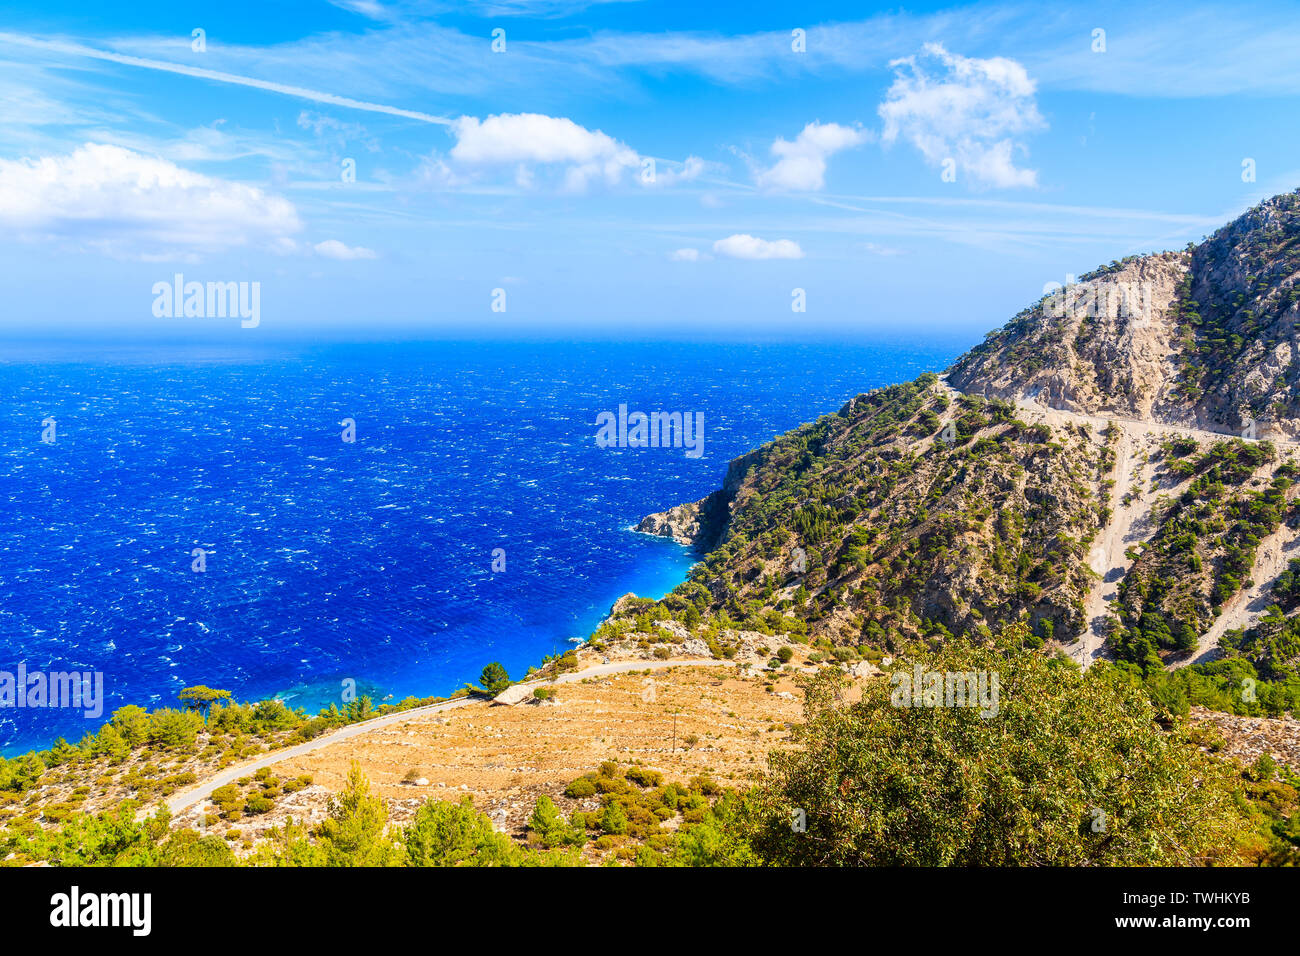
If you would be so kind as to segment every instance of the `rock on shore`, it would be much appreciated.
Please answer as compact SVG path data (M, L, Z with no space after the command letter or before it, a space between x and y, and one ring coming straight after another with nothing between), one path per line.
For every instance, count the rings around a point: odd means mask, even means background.
M751 468L762 460L768 449L764 446L730 461L722 488L695 502L683 504L646 516L637 526L636 531L670 538L704 554L715 547L722 538L731 515L732 505L741 484Z
M695 546L700 536L701 526L701 509L707 498L697 502L679 505L662 512L649 515L643 518L635 529L639 532L671 538L681 544L688 546Z

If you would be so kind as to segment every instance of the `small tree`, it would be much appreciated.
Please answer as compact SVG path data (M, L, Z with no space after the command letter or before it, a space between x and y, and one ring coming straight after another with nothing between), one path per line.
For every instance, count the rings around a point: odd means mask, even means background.
M564 820L559 810L549 796L542 794L538 799L528 822L529 832L549 850L566 845L580 846L585 840L585 833Z
M403 853L387 836L387 809L382 799L371 794L369 781L364 775L358 763L354 761L351 766L345 788L330 800L329 815L317 832L325 848L329 866L383 866L400 865Z
M353 723L368 719L373 713L373 703L369 695L363 695L358 698L350 701L345 705L344 712L346 722Z
M147 742L153 745L171 748L186 748L193 747L198 733L203 726L201 718L195 712L163 708L149 714Z
M611 799L605 808L600 820L601 829L606 833L618 835L625 834L628 828L628 819L622 805L616 801Z
M485 666L480 676L480 686L489 693L495 695L500 693L510 686L511 681L505 668L498 662L492 662Z
M149 715L147 711L137 705L127 705L114 711L111 718L111 723L121 736L128 748L133 748L145 744L149 733Z
M510 865L516 864L522 855L508 836L496 832L487 816L474 808L471 798L467 796L458 804L430 799L416 810L412 824L405 829L404 843L408 865L421 867L466 865L475 866Z
M231 692L227 690L215 689L202 685L195 685L181 690L178 695L178 699L186 709L198 712L206 720L210 707L217 702L228 703L231 699Z

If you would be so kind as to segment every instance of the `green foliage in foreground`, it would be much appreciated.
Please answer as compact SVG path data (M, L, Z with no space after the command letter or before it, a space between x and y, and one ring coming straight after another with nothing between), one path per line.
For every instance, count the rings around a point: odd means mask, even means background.
M997 678L996 714L962 706L898 706L892 679L865 681L858 701L847 701L845 677L829 671L809 680L804 723L796 729L793 749L772 754L767 778L748 792L725 791L706 776L675 784L650 768L607 763L570 783L564 795L572 801L595 801L594 810L574 809L567 821L550 796L539 796L524 845L501 833L471 803L425 802L406 826L395 825L356 764L323 824L312 831L291 822L261 843L244 863L262 866L570 866L599 860L649 866L854 865L1182 865L1296 862L1300 855L1296 775L1265 760L1244 772L1202 748L1215 749L1203 731L1151 702L1148 686L1125 668L1099 663L1085 672L1068 660L1024 648L1024 628L1014 628L978 647L955 641L936 652L911 654L894 672L980 673ZM0 830L0 857L17 864L43 859L57 865L229 865L239 862L221 838L168 829L165 810L138 822L130 801L115 814L73 815L57 827Z
M344 789L332 799L328 818L312 832L291 821L259 846L246 861L240 861L222 837L189 830L169 831L169 813L162 807L152 817L136 820L137 804L129 801L112 813L74 815L58 827L0 831L0 853L12 866L40 860L59 866L231 866L236 865L337 867L412 866L521 866L580 865L578 852L539 852L516 845L508 836L495 832L488 817L474 809L468 797L459 804L431 800L419 807L411 824L403 828L390 824L384 801L371 793L369 782L354 762Z
M406 830L405 845L407 864L411 866L504 866L519 862L524 856L514 842L506 835L495 831L488 817L474 808L471 797L466 796L459 804L431 800L419 807L412 823Z
M1016 648L1014 633L995 646L952 645L922 662L926 671L999 674L999 710L990 720L973 708L892 706L888 681L868 682L859 703L838 703L838 678L826 674L810 686L797 750L773 755L771 777L760 793L751 844L766 862L801 865L1184 865L1232 859L1246 826L1232 792L1235 784L1230 766L1203 754L1181 726L1162 731L1144 688L1125 674L1100 662L1085 673L1067 661ZM797 811L803 811L806 833L791 825Z

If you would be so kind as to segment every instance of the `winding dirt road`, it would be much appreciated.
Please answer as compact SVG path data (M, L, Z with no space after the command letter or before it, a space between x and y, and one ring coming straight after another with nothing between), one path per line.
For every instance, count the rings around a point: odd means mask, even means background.
M1239 591L1224 604L1210 629L1201 638L1195 653L1184 660L1169 664L1172 669L1216 658L1219 639L1229 630L1248 628L1275 602L1271 595L1272 583L1293 558L1300 557L1300 531L1289 528L1284 523L1272 534L1261 540L1250 578L1251 585Z
M478 697L465 697L396 712L346 726L305 743L272 751L263 756L227 769L194 787L171 796L164 802L173 816L208 798L218 788L290 758L297 757L423 714L435 713L470 706L489 706L490 700ZM580 671L563 674L554 680L537 682L537 686L548 686L553 683L570 683L611 674L632 671L657 670L674 667L719 666L736 666L732 660L706 659L647 660L620 661L596 665Z
M1104 430L1112 421L1120 431L1116 449L1117 458L1110 503L1110 520L1099 531L1087 563L1100 577L1090 592L1084 609L1089 628L1073 643L1062 648L1085 667L1104 654L1104 644L1111 606L1118 598L1118 585L1132 564L1126 552L1149 539L1157 529L1147 518L1159 494L1177 494L1177 487L1154 490L1139 458L1162 439L1174 436L1190 437L1201 443L1241 437L1235 434L1115 416L1098 416L1052 408L1030 396L1017 399L1016 408L1028 421L1060 427L1080 423ZM1249 626L1268 606L1268 588L1292 557L1300 557L1300 534L1284 526L1262 541L1251 576L1253 584L1230 599L1209 630L1199 639L1197 651L1172 667L1214 658L1219 639L1226 630ZM1300 441L1269 438L1281 452L1294 457L1300 449ZM940 384L953 399L962 394L941 377Z

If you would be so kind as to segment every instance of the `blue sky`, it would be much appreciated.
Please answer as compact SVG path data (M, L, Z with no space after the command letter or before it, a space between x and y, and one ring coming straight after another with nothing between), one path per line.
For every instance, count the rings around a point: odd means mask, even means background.
M918 4L899 9L847 3L685 3L524 0L456 4L427 0L121 5L17 0L0 15L0 330L10 335L433 337L447 335L808 337L978 336L1038 297L1044 286L1126 254L1182 247L1264 197L1299 186L1300 19L1293 4L1156 5ZM255 330L218 318L156 318L152 286L180 272L189 280L259 282L262 320ZM791 311L793 289L804 289L806 312Z

